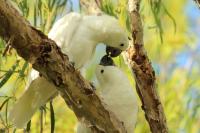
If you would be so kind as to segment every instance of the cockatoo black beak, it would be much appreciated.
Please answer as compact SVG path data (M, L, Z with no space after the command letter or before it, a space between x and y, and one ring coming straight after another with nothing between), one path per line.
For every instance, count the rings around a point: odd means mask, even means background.
M116 57L120 55L122 51L121 49L120 51L120 49L108 46L107 45L106 50L107 55L111 56L112 57Z
M106 56L103 56L100 62L100 65L105 66L115 66L114 61L112 60L113 59L108 56L109 55L104 55Z

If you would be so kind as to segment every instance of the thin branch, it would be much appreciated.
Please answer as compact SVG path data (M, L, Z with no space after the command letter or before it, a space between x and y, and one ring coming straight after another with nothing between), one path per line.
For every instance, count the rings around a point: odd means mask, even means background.
M43 133L43 128L44 118L43 120L44 116L44 110L42 109L40 109L40 133Z
M10 38L6 45L6 47L2 55L5 56L6 54L11 48L10 46L13 40L13 38Z
M95 93L89 82L82 77L79 72L75 70L73 66L69 63L68 56L64 55L61 51L57 46L55 42L51 40L41 32L30 26L29 22L28 22L19 14L17 10L12 7L6 0L0 0L0 36L6 41L13 37L12 47L16 49L17 53L27 61L33 64L33 68L37 70L48 80L54 84L69 107L72 109L79 120L84 120L95 132L108 133L125 133L125 129L123 125L116 117L113 113L108 111L106 106Z
M98 6L99 6L100 2L99 4L99 0L94 0L96 1L92 0L80 0L80 4L82 9L85 13L89 14L93 13L91 14L101 14L102 13Z
M142 109L144 110L146 119L148 122L152 133L168 133L167 123L166 122L166 118L164 112L159 96L157 92L155 73L151 65L151 63L144 48L143 35L143 30L141 18L139 13L140 5L140 0L129 0L129 9L131 20L132 31L133 43L127 51L125 55L128 63L133 73L136 83L136 89L139 96L142 102Z

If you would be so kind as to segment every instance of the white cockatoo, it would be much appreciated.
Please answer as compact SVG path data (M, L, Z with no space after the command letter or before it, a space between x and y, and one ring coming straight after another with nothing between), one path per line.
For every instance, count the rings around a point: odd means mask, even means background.
M99 88L96 89L97 93L102 100L107 106L109 110L113 112L116 116L124 125L127 132L128 133L133 133L137 119L138 107L137 99L132 87L128 78L122 70L114 65L112 59L106 56L104 56L101 61L100 66L99 64L96 68L96 74L97 80L99 83ZM83 123L85 122L79 122L77 125L77 133L92 133L90 129Z
M96 45L99 43L103 43L107 45L106 51L111 57L117 56L124 50L128 48L128 37L126 33L120 25L117 19L111 16L105 15L97 16L93 15L89 16L85 16L78 13L69 13L57 21L53 26L48 35L48 37L55 41L61 49L63 53L68 55L70 61L74 63L75 68L78 69L82 68L92 57L95 51ZM53 84L50 83L44 79L40 78L33 83L31 83L35 78L39 77L39 73L35 70L32 70L29 80L29 84L25 92L19 99L16 103L11 110L9 114L9 118L17 128L25 128L26 124L31 118L34 113L35 113L36 109L43 105L50 99L52 95L56 93L57 91Z
M106 15L96 16L84 16L77 13L70 13L62 18L56 22L51 31L50 31L48 36L55 41L56 41L57 45L61 47L62 52L68 55L71 62L74 62L76 68L78 69L84 66L92 57L95 51L96 45L100 43L103 43L111 47L112 47L116 48L114 49L116 50L110 51L113 56L118 56L120 53L120 51L126 50L128 46L128 37L125 31L120 25L118 21L118 20L111 16Z

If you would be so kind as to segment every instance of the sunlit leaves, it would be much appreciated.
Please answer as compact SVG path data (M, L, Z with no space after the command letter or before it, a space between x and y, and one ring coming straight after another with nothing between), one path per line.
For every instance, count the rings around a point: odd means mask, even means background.
M10 70L9 70L1 77L0 82L0 88L7 82L15 71L19 64L19 60L17 60L15 64L14 64ZM0 69L0 71L1 71L1 70Z
M130 24L130 19L128 14L127 5L127 0L118 1L108 0L103 0L99 2L101 3L100 6L101 10L105 13L115 17L118 18L121 25L130 32L131 31Z
M2 113L0 113L0 120L1 122L0 127L1 125L2 124L4 128L1 128L2 131L6 131L7 132L11 126L9 125L8 120L8 107L9 101L14 97L2 96L1 95L0 100L4 99L5 100L1 103L0 104L1 104L0 107L0 112L4 112ZM6 110L3 110L4 109Z
M17 4L19 8L22 12L24 16L24 17L28 18L33 25L41 30L46 33L48 33L48 32L58 16L62 14L67 8L67 0L34 0L30 1L26 0L12 0Z
M24 17L28 17L29 13L29 2L26 0L13 0L18 6L19 8L22 12Z

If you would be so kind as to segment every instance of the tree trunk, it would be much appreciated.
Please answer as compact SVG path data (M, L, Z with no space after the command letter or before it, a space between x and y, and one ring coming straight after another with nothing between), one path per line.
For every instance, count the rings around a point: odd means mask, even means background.
M145 113L145 117L149 124L152 133L168 133L168 129L167 127L166 120L163 108L158 94L156 90L157 89L156 84L156 80L155 73L151 65L151 63L144 48L143 37L143 31L141 18L139 13L140 5L140 0L129 0L129 9L131 20L133 44L132 43L130 47L125 54L126 55L126 59L130 68L131 68L133 74L136 82L136 89L142 103L142 109L143 109Z

